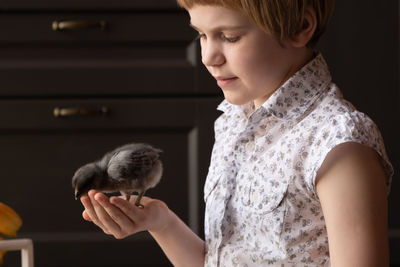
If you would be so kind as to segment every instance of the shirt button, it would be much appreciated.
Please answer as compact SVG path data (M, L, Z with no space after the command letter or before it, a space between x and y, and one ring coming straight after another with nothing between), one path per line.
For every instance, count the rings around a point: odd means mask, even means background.
M248 142L246 145L246 150L249 152L253 152L255 147L254 142Z

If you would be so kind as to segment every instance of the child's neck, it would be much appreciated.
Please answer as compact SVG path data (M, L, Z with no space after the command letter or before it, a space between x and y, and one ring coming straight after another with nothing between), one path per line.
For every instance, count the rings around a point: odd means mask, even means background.
M313 59L315 57L315 53L314 52L311 48L307 48L303 47L304 48L299 48L299 50L294 53L293 54L293 62L282 80L275 89L270 94L260 101L254 100L254 110L257 110L261 105L267 101L272 94L277 90L289 79L297 72Z

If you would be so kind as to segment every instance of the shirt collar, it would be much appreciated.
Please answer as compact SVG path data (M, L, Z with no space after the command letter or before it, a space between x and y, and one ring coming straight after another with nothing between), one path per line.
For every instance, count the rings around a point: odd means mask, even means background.
M320 52L317 56L297 72L272 94L264 104L260 108L280 119L289 120L296 119L302 115L312 106L315 101L327 87L331 80L331 76L326 62ZM217 109L226 113L241 110L248 117L254 107L252 102L240 106L231 104L224 99Z

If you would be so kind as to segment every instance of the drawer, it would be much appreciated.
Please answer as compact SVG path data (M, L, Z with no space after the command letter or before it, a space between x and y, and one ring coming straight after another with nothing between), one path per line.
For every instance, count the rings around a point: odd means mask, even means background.
M218 94L214 81L211 86L201 86L211 76L204 75L205 69L201 66L197 42L192 42L195 34L190 28L188 15L181 10L155 11L135 10L123 12L36 12L9 12L0 14L0 93L0 97L21 97L44 96L48 97L93 96L181 95ZM79 29L69 29L55 30L51 27L56 23L65 23L69 25L77 23ZM103 23L104 27L100 25L95 23ZM79 28L83 25L89 27Z
M188 27L189 21L188 17L183 11L177 11L171 12L148 12L144 11L116 12L44 12L37 13L23 12L0 13L0 45L11 43L15 45L22 44L30 44L53 45L62 43L64 47L70 45L86 44L90 43L94 45L103 44L122 44L126 43L130 44L139 43L160 42L164 44L170 42L190 42L194 35L193 31Z
M11 10L46 10L53 9L64 10L80 10L84 9L95 10L116 10L139 9L154 10L177 9L176 0L115 0L111 1L107 0L98 0L94 1L88 0L35 0L36 1L28 0L2 0L0 3L0 9Z
M37 131L41 131L45 129L57 130L86 129L110 129L133 128L187 128L193 126L195 115L195 107L199 100L188 98L171 98L167 99L147 98L134 98L130 99L75 99L61 100L57 99L41 100L0 100L0 131L18 131L22 130Z
M37 61L33 59L9 60L0 61L0 97L48 97L93 96L111 97L116 96L183 95L197 94L199 90L195 85L195 81L197 69L187 61L186 57L176 58L153 58L147 59L135 58L135 52L127 53L126 58L84 58L78 59L42 58ZM181 55L181 51L175 50L169 52ZM151 53L152 49L143 49L146 53ZM165 49L161 49L154 52L162 53ZM82 53L82 50L76 50L77 54ZM102 51L92 51L100 53Z

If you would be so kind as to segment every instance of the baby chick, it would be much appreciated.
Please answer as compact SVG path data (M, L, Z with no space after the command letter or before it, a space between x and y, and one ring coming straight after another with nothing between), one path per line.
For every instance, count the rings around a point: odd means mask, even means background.
M91 189L93 189L104 192L120 192L128 201L133 192L138 192L138 196L134 205L144 208L139 202L147 189L155 187L161 179L163 169L162 164L159 158L162 151L147 144L141 143L133 143L121 146L105 154L102 159L85 165L79 168L75 173L72 179L72 185L75 190L75 197L76 199L85 194Z

